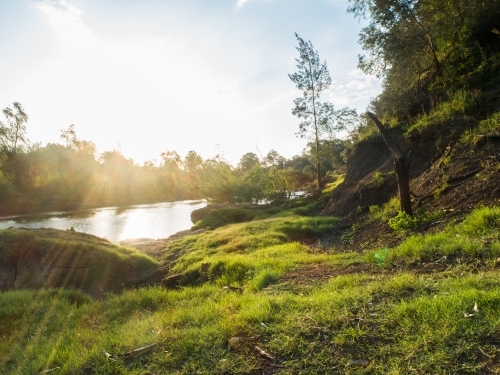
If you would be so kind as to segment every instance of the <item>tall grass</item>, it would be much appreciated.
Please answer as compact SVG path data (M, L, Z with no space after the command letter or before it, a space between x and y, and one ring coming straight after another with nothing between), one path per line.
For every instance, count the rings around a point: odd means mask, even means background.
M473 211L464 221L458 225L449 226L441 232L424 236L420 235L414 235L410 237L400 245L389 251L388 263L398 260L408 263L415 262L437 260L443 257L470 258L474 258L483 260L494 259L500 255L500 208L496 207L492 208L484 207Z
M500 112L495 112L497 113L493 113L491 117L480 122L478 126L472 129L466 131L461 137L460 141L467 144L476 142L480 136L485 135L500 135Z
M488 361L481 351L494 358L496 351L494 338L500 327L497 316L500 306L499 277L495 272L481 275L468 275L459 279L455 277L434 278L405 274L377 277L366 275L341 276L313 287L306 295L283 290L275 293L230 293L214 285L170 291L159 288L150 288L131 291L104 300L75 304L62 293L48 291L32 292L11 292L0 295L0 304L15 300L31 308L1 311L2 339L1 364L6 374L38 373L42 370L60 367L59 373L145 374L150 373L182 374L203 373L253 373L265 362L252 347L258 345L277 358L281 373L342 373L348 370L349 361L364 359L373 364L373 373L410 373L413 367L427 373L485 372ZM154 351L141 357L116 356L152 343L160 344ZM240 336L241 341L228 350L227 339ZM464 318L464 312L473 313L475 304L480 312L470 318ZM116 362L107 360L104 352L115 354ZM7 320L15 329L4 330Z
M449 100L441 103L434 109L430 111L430 113L420 116L415 123L408 128L407 132L411 132L415 130L421 131L423 129L433 126L443 124L453 119L457 116L467 114L477 106L480 100L480 91L473 91L459 90L452 94Z

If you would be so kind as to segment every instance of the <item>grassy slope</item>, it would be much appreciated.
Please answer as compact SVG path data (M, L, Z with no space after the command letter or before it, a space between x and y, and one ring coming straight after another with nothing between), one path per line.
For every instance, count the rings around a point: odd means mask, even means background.
M34 374L46 369L61 367L56 373L113 374L149 374L154 373L187 374L240 373L323 374L342 373L405 374L409 373L456 374L495 373L499 361L500 307L500 278L496 269L500 255L500 208L482 208L475 211L462 223L445 228L442 232L425 236L411 236L400 245L387 251L376 249L353 253L307 246L295 241L322 232L336 225L337 219L285 215L247 223L231 225L174 242L167 251L182 254L175 266L175 271L184 272L199 267L202 262L209 263L210 282L174 290L152 287L133 290L97 302L77 291L20 291L0 294L0 365L6 374ZM121 356L112 362L103 353L122 354L152 343L160 343L155 349L143 356ZM260 356L255 349L256 345L275 357L275 362ZM370 365L364 367L348 364L357 360L368 360ZM228 350L228 338L242 338ZM327 277L311 273L317 268L327 271ZM226 285L243 289L233 291L222 288Z
M16 276L19 280L19 264L22 263L26 278L26 283L32 283L44 285L44 280L51 286L60 286L62 281L67 286L74 286L89 292L96 292L119 289L120 284L130 280L139 279L143 273L158 268L158 262L136 249L118 246L97 237L70 231L61 231L43 228L34 230L13 229L9 230L0 230L0 269L16 268ZM43 274L56 275L61 268L68 269L62 278L45 276ZM17 260L22 252L24 257L22 261ZM37 263L29 266L30 262ZM31 272L28 272L28 264Z

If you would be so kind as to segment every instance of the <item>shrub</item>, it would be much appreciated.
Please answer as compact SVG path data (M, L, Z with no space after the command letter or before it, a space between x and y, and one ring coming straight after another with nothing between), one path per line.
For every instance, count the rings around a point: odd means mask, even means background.
M425 213L422 209L417 215L409 215L401 211L394 217L390 219L388 223L393 230L401 232L406 232L413 231L417 229L421 226L430 222L436 219L442 215L442 213L438 211L429 213Z
M376 220L387 221L397 213L400 208L400 201L398 197L393 197L381 207L376 205L369 206L370 216L371 220Z

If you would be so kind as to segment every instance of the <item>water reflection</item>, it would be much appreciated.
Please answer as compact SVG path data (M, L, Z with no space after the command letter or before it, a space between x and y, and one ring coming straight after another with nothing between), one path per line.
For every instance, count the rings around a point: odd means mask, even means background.
M76 212L56 212L40 215L18 216L0 219L0 229L5 229L11 227L39 228L44 227L65 230L72 227L77 231L91 234L117 242L130 238L165 238L181 230L189 229L192 225L190 215L193 210L206 206L206 201L192 201L166 202L161 203L123 207L108 207Z

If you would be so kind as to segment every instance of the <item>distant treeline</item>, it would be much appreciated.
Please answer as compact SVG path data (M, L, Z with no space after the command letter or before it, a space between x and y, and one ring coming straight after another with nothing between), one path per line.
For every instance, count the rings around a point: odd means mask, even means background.
M293 191L310 188L314 180L313 157L308 146L303 153L288 160L272 149L267 155L258 157L254 152L243 155L238 165L233 167L219 155L204 161L195 151L190 151L183 159L175 150L162 153L159 163L147 162L139 166L116 150L98 154L94 142L77 138L74 125L60 132L63 144L50 143L45 146L31 143L27 137L26 124L28 117L19 103L14 103L13 108L8 107L3 111L7 122L0 122L1 129L0 138L1 145L0 162L0 216L18 213L37 212L49 210L63 210L114 205L121 205L190 199L208 198L218 202L254 202L288 198ZM337 155L325 159L323 177L328 171L343 167L342 142L337 140L322 149Z

